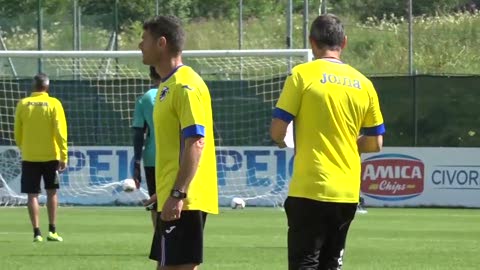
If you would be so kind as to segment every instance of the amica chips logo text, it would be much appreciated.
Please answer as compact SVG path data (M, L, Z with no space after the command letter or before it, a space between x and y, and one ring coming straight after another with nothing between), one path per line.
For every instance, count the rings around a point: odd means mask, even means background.
M411 156L400 154L381 154L365 159L362 163L362 175L361 190L364 195L380 200L390 201L405 200L418 196L424 191L424 177L425 173L424 164L421 160Z

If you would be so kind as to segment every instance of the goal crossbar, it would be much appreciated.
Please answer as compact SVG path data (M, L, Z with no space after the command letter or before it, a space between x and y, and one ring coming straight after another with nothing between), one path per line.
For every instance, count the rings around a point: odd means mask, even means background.
M0 50L0 57L37 58L46 58L50 57L63 58L81 57L82 58L113 58L117 57L126 58L133 58L141 56L141 51L137 50L113 51L38 51L16 50ZM298 56L307 58L306 61L311 60L311 50L307 49L276 49L272 50L266 49L261 49L257 50L189 50L183 51L182 55L186 57L192 56L199 57L253 57L257 56L266 57L281 57Z

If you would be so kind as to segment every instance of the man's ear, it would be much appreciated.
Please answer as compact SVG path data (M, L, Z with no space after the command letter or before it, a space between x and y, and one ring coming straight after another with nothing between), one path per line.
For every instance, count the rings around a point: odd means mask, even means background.
M310 44L311 49L315 59L315 55L317 55L317 53L319 50L315 41L311 38L309 38Z
M157 38L157 46L160 48L165 48L167 45L167 41L165 37L164 36L160 36L162 37Z
M309 36L309 41L311 49L317 48L316 47L316 45L314 40L310 37Z
M348 38L349 37L345 36L341 46L342 51L346 46L348 42Z

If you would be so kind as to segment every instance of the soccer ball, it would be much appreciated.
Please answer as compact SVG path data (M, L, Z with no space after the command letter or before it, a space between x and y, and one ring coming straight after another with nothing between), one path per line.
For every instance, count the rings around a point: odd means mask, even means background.
M136 185L134 180L132 179L124 179L122 185L123 191L127 192L131 192L135 190L136 189Z
M244 209L246 205L245 201L243 199L239 198L233 198L231 202L231 208L234 209Z

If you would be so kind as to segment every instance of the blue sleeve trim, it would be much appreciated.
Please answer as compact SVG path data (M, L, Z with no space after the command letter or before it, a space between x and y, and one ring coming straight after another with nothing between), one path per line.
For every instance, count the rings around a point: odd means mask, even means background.
M276 107L273 112L273 118L277 118L282 120L288 123L289 123L294 119L294 115L284 110L277 107Z
M187 127L182 130L182 136L183 138L187 138L197 136L205 137L205 127L201 125L192 125Z
M365 128L362 128L362 134L368 136L376 136L385 134L386 131L385 126L383 123L377 126Z

